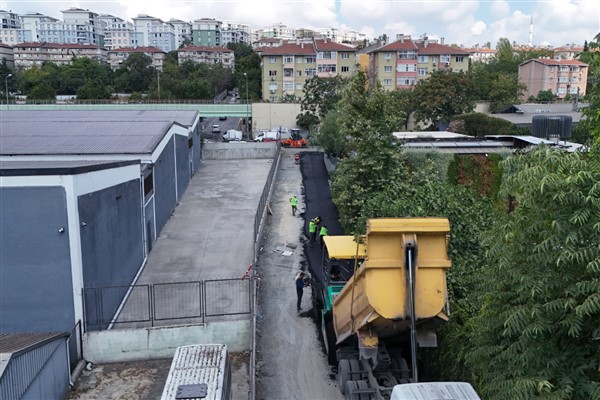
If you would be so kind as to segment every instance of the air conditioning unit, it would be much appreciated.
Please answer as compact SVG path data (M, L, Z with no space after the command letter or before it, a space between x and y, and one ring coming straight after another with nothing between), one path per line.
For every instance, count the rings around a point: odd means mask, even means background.
M275 89L271 89L270 92L272 94L274 94L276 90Z
M272 81L276 80L275 79L272 75L270 79L272 80L270 81Z
M445 65L445 67L449 67L450 65L450 63L446 62Z

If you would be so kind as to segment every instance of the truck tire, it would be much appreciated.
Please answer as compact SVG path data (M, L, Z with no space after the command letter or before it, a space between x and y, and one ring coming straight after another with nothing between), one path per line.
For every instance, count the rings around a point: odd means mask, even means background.
M366 381L362 380L358 381L357 380L357 385L358 389L369 389L369 385ZM370 400L371 396L370 394L365 393L363 394L359 394L358 397L359 400Z
M337 379L338 387L341 393L344 394L346 385L346 383L350 378L350 364L348 359L343 359L338 362Z

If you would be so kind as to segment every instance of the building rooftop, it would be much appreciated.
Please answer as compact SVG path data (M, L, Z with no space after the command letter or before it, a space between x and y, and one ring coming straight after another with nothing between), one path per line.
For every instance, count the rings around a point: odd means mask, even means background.
M334 42L330 40L325 39L323 40L314 40L315 47L317 51L334 51L351 52L355 52L356 50L354 47Z
M176 51L181 52L188 52L192 51L199 52L212 52L229 53L233 53L233 51L229 49L224 47L212 46L185 46L187 47L180 48Z
M444 45L436 43L428 43L426 46L424 42L417 42L418 52L421 55L443 55L447 54L456 55L464 55L468 56L470 54L469 52L459 48Z
M135 164L139 164L139 160L119 161L90 161L83 160L79 161L0 161L0 176L27 176L34 175L38 176L43 175L72 175L85 173L107 169L116 168Z
M522 66L531 62L538 62L545 65L556 66L588 66L588 64L582 62L577 60L569 59L560 59L560 60L549 58L540 58L536 59L532 59L525 61L518 66Z
M297 44L287 43L280 46L266 48L262 50L263 55L267 56L272 55L315 55L316 53L315 49L312 43L303 43Z

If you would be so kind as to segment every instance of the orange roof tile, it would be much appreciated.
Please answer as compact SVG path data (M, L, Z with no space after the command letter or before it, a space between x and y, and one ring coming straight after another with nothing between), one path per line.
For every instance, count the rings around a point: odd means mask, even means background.
M418 51L418 55L443 55L447 54L456 55L468 55L470 53L462 49L435 43L430 43L426 46L422 42L417 43Z
M354 47L342 44L337 43L330 40L315 40L314 43L317 51L332 51L353 52L357 50Z
M312 55L316 55L315 49L312 43L296 44L287 43L280 46L267 48L263 50L263 55Z

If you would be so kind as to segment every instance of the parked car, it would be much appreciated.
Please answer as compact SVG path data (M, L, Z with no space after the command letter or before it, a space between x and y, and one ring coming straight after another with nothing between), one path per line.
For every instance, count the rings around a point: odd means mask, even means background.
M220 133L220 126L216 124L212 126L212 133Z
M242 131L231 129L230 128L223 136L223 141L227 142L232 141L241 141L242 139Z
M222 121L227 120L227 116L220 116L219 119L220 120Z

